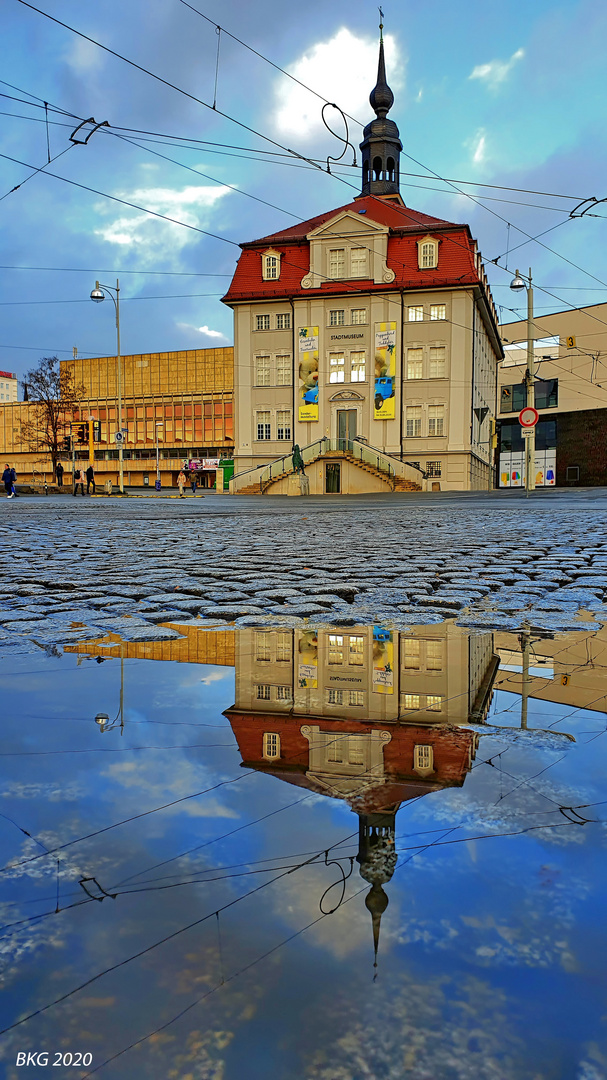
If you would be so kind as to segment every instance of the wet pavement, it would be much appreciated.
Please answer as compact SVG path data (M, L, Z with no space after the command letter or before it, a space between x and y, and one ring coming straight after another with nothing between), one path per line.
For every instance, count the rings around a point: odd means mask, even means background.
M605 1080L606 1070L604 951L607 691L606 544L601 507L590 504L581 526L578 503L496 511L479 500L453 508L365 501L361 511L283 501L266 514L250 499L236 512L230 499L196 503L93 500L68 509L59 500L21 500L0 520L1 537L10 554L0 614L2 745L0 751L0 977L2 988L0 1067L8 1080L41 1075L162 1080L398 1080Z

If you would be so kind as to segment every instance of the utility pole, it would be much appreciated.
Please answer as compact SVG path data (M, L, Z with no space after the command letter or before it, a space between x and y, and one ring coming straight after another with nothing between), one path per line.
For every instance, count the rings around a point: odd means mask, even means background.
M535 364L533 326L533 294L531 269L530 267L527 281L522 277L517 269L513 280L510 285L512 291L518 292L525 288L527 289L527 365L525 377L526 391L526 406L535 408L535 377L534 368ZM535 426L525 440L525 485L527 493L535 489Z

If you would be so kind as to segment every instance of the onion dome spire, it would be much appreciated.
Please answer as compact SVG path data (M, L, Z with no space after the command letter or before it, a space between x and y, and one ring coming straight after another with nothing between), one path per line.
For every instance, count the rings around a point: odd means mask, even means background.
M398 128L394 121L387 119L387 115L394 102L394 95L387 82L386 76L382 20L380 24L380 37L377 79L376 84L368 98L377 118L365 127L363 142L359 145L362 152L362 194L391 195L399 195L399 160L402 149ZM380 8L380 15L384 18Z

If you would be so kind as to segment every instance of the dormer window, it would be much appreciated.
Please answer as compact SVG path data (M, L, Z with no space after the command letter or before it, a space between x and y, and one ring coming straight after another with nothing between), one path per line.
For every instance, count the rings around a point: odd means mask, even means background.
M350 253L351 269L351 277L367 277L367 250L364 246L360 248L352 248Z
M429 269L438 267L438 241L428 236L417 242L418 246L418 265L420 269Z
M280 264L281 256L279 252L272 250L268 250L262 254L262 278L267 281L278 280L280 276Z
M331 249L328 254L329 268L329 278L343 278L345 275L345 249L341 248L342 249Z

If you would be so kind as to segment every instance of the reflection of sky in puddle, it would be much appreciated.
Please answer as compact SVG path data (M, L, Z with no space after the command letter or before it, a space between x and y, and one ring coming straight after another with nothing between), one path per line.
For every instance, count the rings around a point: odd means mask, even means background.
M597 1080L605 1075L601 997L604 893L604 826L581 821L605 816L604 799L606 698L603 632L540 642L510 634L469 635L448 623L382 639L370 628L276 632L190 632L181 663L148 661L143 644L86 646L90 653L15 654L0 675L3 708L0 966L4 986L3 1027L43 1009L2 1038L6 1077L37 1074L15 1064L18 1051L40 1049L91 1052L100 1076L224 1080L270 1076L299 1080L349 1080L365 1077ZM378 968L374 969L373 931L380 925ZM535 654L545 659L550 675L536 674ZM175 642L155 643L157 661ZM507 668L495 668L497 654L507 656ZM522 700L526 700L526 730L521 730Z

